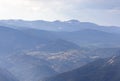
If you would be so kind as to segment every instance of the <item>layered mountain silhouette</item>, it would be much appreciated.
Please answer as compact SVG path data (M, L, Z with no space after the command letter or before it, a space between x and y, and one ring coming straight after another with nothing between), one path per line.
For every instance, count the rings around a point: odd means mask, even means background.
M60 37L66 40L68 40L77 44L78 45L79 45L83 46L81 45L86 46L98 46L107 47L108 45L108 47L112 46L113 48L114 44L116 47L119 43L120 39L120 35L119 34L104 32L105 31L87 29L85 30L78 31L72 32L65 32L57 33Z
M81 22L77 20L61 21L54 21L52 22L40 20L36 21L32 21L16 20L1 20L0 23L1 26L11 27L15 29L18 29L38 37L41 41L43 43L50 42L52 42L48 40L53 40L54 38L59 39L59 38L70 42L76 43L78 45L84 46L86 47L91 46L98 47L96 46L105 47L114 47L118 46L119 48L120 34L119 36L120 29L119 27L115 27L101 26L91 23L87 22ZM42 40L41 39L44 39L44 41ZM42 46L44 46L43 44ZM45 49L47 49L46 47ZM33 29L30 29L31 28Z
M87 22L80 22L76 20L62 21L54 21L52 22L40 20L36 21L13 20L12 20L0 20L0 66L1 66L5 69L4 73L1 69L0 72L0 80L3 81L17 81L16 78L21 81L40 81L44 78L48 81L100 81L98 80L104 81L104 80L108 81L118 81L119 71L116 71L119 64L115 64L117 60L114 61L109 59L118 59L116 56L120 51L120 29L119 27L115 27L101 26L91 23ZM112 71L115 76L113 76L114 79L111 78ZM47 80L46 77L51 77ZM111 56L115 56L115 57L110 58ZM106 75L110 74L110 77ZM94 61L97 59L98 59L100 60ZM99 59L100 58L104 58L103 59ZM115 68L115 70L111 69ZM110 80L109 77L112 79ZM13 79L8 79L11 78Z
M28 52L32 50L37 51L54 52L58 52L70 50L77 49L81 48L79 46L71 42L61 39L56 38L51 38L51 40L48 36L47 38L48 34L48 33L44 31L44 32L45 33L40 36L39 37L31 34L31 33L26 32L22 30L15 29L6 27L0 27L0 38L1 36L0 45L0 65L7 69L13 74L20 80L25 81L31 81L36 80L36 81L45 77L50 76L51 76L57 73L58 72L55 72L53 68L50 67L51 65L48 61L44 60L39 58L39 59L29 55L27 55L27 51L29 51ZM43 31L39 32L42 33ZM25 78L28 77L30 78ZM52 35L50 36L52 37ZM26 54L24 54L25 52ZM45 36L42 36L43 35ZM29 77L30 76L32 77Z
M44 81L119 81L120 79L120 70L119 72L120 64L120 56L114 56L108 59L99 59L96 61L88 64L82 67L75 70L69 72L63 73L59 75L49 78L46 80Z
M115 33L107 32L99 30L89 29L82 30L78 31L71 32L59 31L60 32L52 31L45 31L45 30L43 31L35 29L22 29L22 31L26 32L34 36L41 37L43 36L41 35L46 35L46 37L52 40L53 39L52 37L53 35L54 39L62 39L73 43L80 46L81 47L93 47L91 46L96 47L119 47L120 41L119 43L120 39L120 35Z
M47 38L48 34L47 32L44 32L44 34L41 34L44 36L38 36L40 37L33 36L29 34L19 30L5 27L0 27L0 38L1 36L0 45L0 52L12 52L20 50L35 49L41 50L44 51L62 51L66 50L79 48L79 46L71 42L65 41L67 40L58 39L54 39L51 34L51 40L48 36Z
M41 20L31 21L17 20L1 20L0 23L1 26L5 26L15 28L32 28L44 30L55 31L78 31L86 29L103 30L102 31L110 32L119 33L120 29L119 27L111 26L101 26L93 23L87 22L81 22L77 20L60 21L58 20L52 22L48 21Z

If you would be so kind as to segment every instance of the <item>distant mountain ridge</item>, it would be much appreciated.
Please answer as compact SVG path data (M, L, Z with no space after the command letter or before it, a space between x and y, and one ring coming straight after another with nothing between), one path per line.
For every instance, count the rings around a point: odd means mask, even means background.
M84 45L89 46L89 45L93 45L98 46L96 45L101 46L107 46L108 45L110 47L109 45L113 45L111 46L115 45L116 46L120 44L118 44L120 41L120 34L119 34L108 32L103 31L99 30L90 29L87 29L78 31L71 32L67 32L55 33L62 38L66 40L68 40L77 44L78 45L82 45L80 46Z
M93 23L87 22L81 22L77 20L60 21L59 20L53 21L50 22L50 21L39 20L33 21L17 20L0 20L0 24L1 26L5 26L15 28L26 28L24 27L28 28L32 28L44 30L53 31L77 31L85 29L91 29L100 30L104 31L109 32L119 33L120 32L120 28L119 27L111 26L101 26Z
M69 32L63 31L50 31L35 29L27 28L25 29L21 29L21 30L34 36L41 37L45 34L46 37L47 35L47 38L52 39L54 36L54 39L61 39L66 40L70 42L74 43L80 46L81 48L82 46L85 47L83 46L88 47L92 46L95 47L115 47L115 46L119 47L120 39L120 34L116 33L107 32L99 30L91 29L87 29L76 31Z
M11 28L0 26L0 38L1 36L0 45L0 52L2 52L11 51L9 52L15 51L29 49L37 49L45 51L63 51L67 49L74 49L78 48L79 50L79 46L71 42L64 40L56 38L53 38L52 37L53 36L48 33L48 32L44 31L43 30L44 34L41 35L41 34L40 35L42 36L36 37L38 36L33 36L29 33L27 33L23 31ZM47 37L48 35L49 34L51 36L51 38ZM73 48L68 46L70 46L70 43L72 47L73 45ZM65 47L69 47L70 48L65 48ZM61 44L58 44L60 43L61 41ZM10 47L13 46L13 48ZM58 41L59 43L57 43ZM41 33L42 31L40 32ZM58 47L55 47L56 46Z

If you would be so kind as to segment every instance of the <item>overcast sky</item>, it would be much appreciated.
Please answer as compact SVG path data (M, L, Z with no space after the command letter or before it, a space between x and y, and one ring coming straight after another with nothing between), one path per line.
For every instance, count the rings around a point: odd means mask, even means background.
M56 20L62 20L77 19L83 22L91 22L103 25L111 25L120 26L120 0L0 0L0 19L17 19L34 20L47 20L51 21Z

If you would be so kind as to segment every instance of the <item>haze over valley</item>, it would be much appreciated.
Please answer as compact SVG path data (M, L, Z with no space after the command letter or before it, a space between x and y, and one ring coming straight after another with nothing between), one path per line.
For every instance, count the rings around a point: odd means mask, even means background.
M0 0L0 81L120 81L120 34L120 0Z
M59 21L50 22L48 21L38 21L10 20L6 20L2 21L1 19L0 34L1 39L0 42L0 65L5 75L4 70L5 69L9 71L9 76L13 76L13 79L21 81L37 81L44 80L49 77L55 76L62 73L77 69L78 68L82 67L83 68L87 66L83 66L90 63L98 59L104 58L102 59L108 58L119 55L120 49L120 37L119 33L120 29L119 27L112 27L100 26L92 23L82 22L75 20L63 21L65 22ZM11 77L9 78L13 81ZM53 81L55 80L49 79ZM54 81L58 81L60 80L56 80ZM61 29L58 28L61 27Z

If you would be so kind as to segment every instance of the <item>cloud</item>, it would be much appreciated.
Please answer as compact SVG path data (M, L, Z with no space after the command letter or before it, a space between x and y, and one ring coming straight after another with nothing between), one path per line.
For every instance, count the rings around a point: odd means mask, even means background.
M116 14L120 15L120 9L111 9L107 11L112 14Z
M120 5L120 0L89 0L87 3L87 7L91 8L104 9L110 9L119 8L120 10L120 6L119 3Z
M21 19L34 20L38 19L49 20L60 20L77 19L83 21L92 21L96 23L100 23L100 24L105 22L109 24L109 23L118 21L119 20L115 18L119 18L120 21L120 16L118 15L120 10L120 0L0 0L0 18L3 19ZM107 19L105 19L101 17L105 17ZM114 21L111 20L114 19Z
M120 8L120 4L119 6L120 3L120 0L26 0L32 2L42 3L45 4L43 3L48 4L50 5L51 3L52 5L59 4L62 6L71 6L69 5L75 6L87 8L94 8L92 9L97 8L101 9L99 8L103 9L109 9L113 8L111 9L116 8Z

